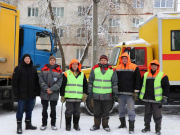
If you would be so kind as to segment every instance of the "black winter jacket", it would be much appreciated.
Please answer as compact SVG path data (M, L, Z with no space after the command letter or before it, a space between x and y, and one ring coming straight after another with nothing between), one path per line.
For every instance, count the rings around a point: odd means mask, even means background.
M23 60L14 70L12 81L12 86L15 97L17 97L17 99L26 100L31 98L35 98L35 96L39 96L40 94L40 90L37 71L33 64L32 59L30 63L31 64L26 64Z

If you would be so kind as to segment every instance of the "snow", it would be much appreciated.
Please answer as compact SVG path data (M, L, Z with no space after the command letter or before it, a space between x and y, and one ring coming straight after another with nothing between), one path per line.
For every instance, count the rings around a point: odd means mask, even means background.
M151 45L149 43L144 40L145 39L140 38L140 39L132 41L127 41L126 40L125 45L129 45L140 44ZM123 42L121 42L117 45L115 46L123 45Z
M180 19L180 12L161 12L157 13L158 18L167 19Z
M65 135L63 134L70 135L110 135L108 134L114 135L121 134L125 135L129 135L128 130L128 128L126 129L117 129L120 123L119 120L118 116L117 107L115 107L115 111L111 114L109 123L111 130L110 134L109 132L104 131L101 126L101 129L97 131L91 131L89 130L90 128L93 124L93 117L89 115L88 114L85 110L83 105L83 103L81 108L82 110L80 121L80 123L81 131L76 131L73 129L69 132L65 130L65 120L64 116L65 106L64 104L63 111L63 117L61 129L59 128L60 126L60 118L61 114L60 113L61 108L61 104L62 103L58 102L57 109L57 125L58 129L57 131L53 131L50 126L50 119L48 119L48 126L46 130L45 131L41 131L40 129L42 117L41 115L42 111L42 108L40 98L37 98L36 105L33 112L32 124L38 127L38 129L34 131L30 130L25 130L24 118L23 121L23 126L22 124L23 130L23 134L28 135L58 135L60 134ZM15 111L12 111L12 112L1 109L0 110L1 119L0 124L1 129L0 134L3 135L12 135L16 134L16 118L17 103ZM171 115L163 114L162 130L162 134L165 135L178 135L179 133L180 117L179 115ZM144 116L143 118L144 113L141 113L136 115L135 128L135 135L146 135L140 131L144 128L144 120L143 122ZM151 132L147 133L149 135L155 135L155 125L152 119L151 126ZM137 108L140 106L136 106ZM127 125L128 126L128 122Z

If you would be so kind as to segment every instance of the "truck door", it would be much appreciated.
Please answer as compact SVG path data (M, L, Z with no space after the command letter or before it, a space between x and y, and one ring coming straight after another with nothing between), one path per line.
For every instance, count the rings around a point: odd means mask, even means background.
M44 65L49 63L49 58L52 54L52 40L50 34L47 34L46 32L46 34L42 32L37 32L36 35L36 39L35 43L36 41L35 45L36 45L35 49L35 53L34 56L35 54L34 67L35 65L37 69L39 72Z
M147 73L147 48L145 47L135 47L135 54L136 60L135 58L135 63L139 68L141 74L141 78L143 76L146 71Z

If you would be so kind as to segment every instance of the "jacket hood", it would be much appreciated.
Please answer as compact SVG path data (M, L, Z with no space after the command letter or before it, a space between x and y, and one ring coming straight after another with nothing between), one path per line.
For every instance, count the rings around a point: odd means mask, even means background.
M69 69L73 68L72 67L73 62L74 63L78 63L78 67L79 71L81 71L81 67L82 67L81 63L76 59L72 59L72 60L69 65Z
M148 67L149 71L151 71L151 64L154 63L157 65L158 65L158 67L157 71L159 71L160 67L160 64L159 63L156 59L154 60L150 63Z
M127 52L123 53L119 58L120 62L120 64L123 64L122 59L122 57L126 56L128 59L127 65L131 63L130 57L129 56Z

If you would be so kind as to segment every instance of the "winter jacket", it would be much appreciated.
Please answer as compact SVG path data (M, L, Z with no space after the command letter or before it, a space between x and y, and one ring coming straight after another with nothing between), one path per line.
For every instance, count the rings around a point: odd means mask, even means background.
M59 94L60 88L62 84L62 78L63 80L62 74L62 70L61 70L59 65L56 64L53 66L49 64L47 64L41 69L41 73L39 75L39 82L41 89L41 93L40 95L42 100L44 100L57 101L59 98ZM49 94L48 95L47 90L49 87L52 92L53 90L53 93Z
M147 75L148 79L146 79L146 87L144 97L142 101L151 102L155 102L155 95L154 84L155 78L159 72L160 66L159 62L156 60L154 60L149 64L148 69L149 67L148 77ZM163 90L163 94L162 92L163 96L169 97L168 96L169 94L169 90L170 86L168 76L165 74L163 74L163 76L161 80L161 86ZM157 72L153 72L151 69L151 63L157 63L155 64L159 65L157 70L155 71ZM144 75L142 78L142 81L141 81L143 85Z
M100 100L111 100L113 95L111 94L118 94L117 77L116 70L109 65L108 64L104 65L103 65L99 63L95 65L92 69L90 73L88 87L88 94L93 94L93 99ZM94 70L99 67L100 67L102 74L104 75L108 69L113 70L113 74L111 78L112 88L112 93L105 94L101 94L93 93L93 85L95 78Z
M84 73L81 71L81 67L82 67L81 63L79 63L79 61L75 59L74 59L70 62L69 67L69 68L71 71L75 76L76 78L80 77L78 76ZM64 72L63 77L63 81L60 91L60 96L64 96L65 94L65 90L67 82L67 78L68 76L67 72ZM87 94L87 80L85 75L84 74L83 85L83 93ZM77 74L76 76L72 68L72 66L73 62L74 63L78 63L79 65L77 70ZM81 99L67 98L66 97L66 102L81 102Z
M131 63L130 57L129 57L128 53L124 53L119 57L120 63L120 65L116 67L118 79L118 88L119 94L130 95L134 95L132 94L136 91L135 90L138 92L139 92L141 88L141 77L139 69L136 64ZM126 65L123 64L122 59L123 56L126 56L128 59L128 61Z
M40 93L38 80L38 76L36 68L33 65L32 59L30 63L31 64L27 64L23 61L25 60L23 58L22 61L14 70L12 81L12 87L15 97L20 100L26 100L32 98L36 98L34 97L39 96Z

